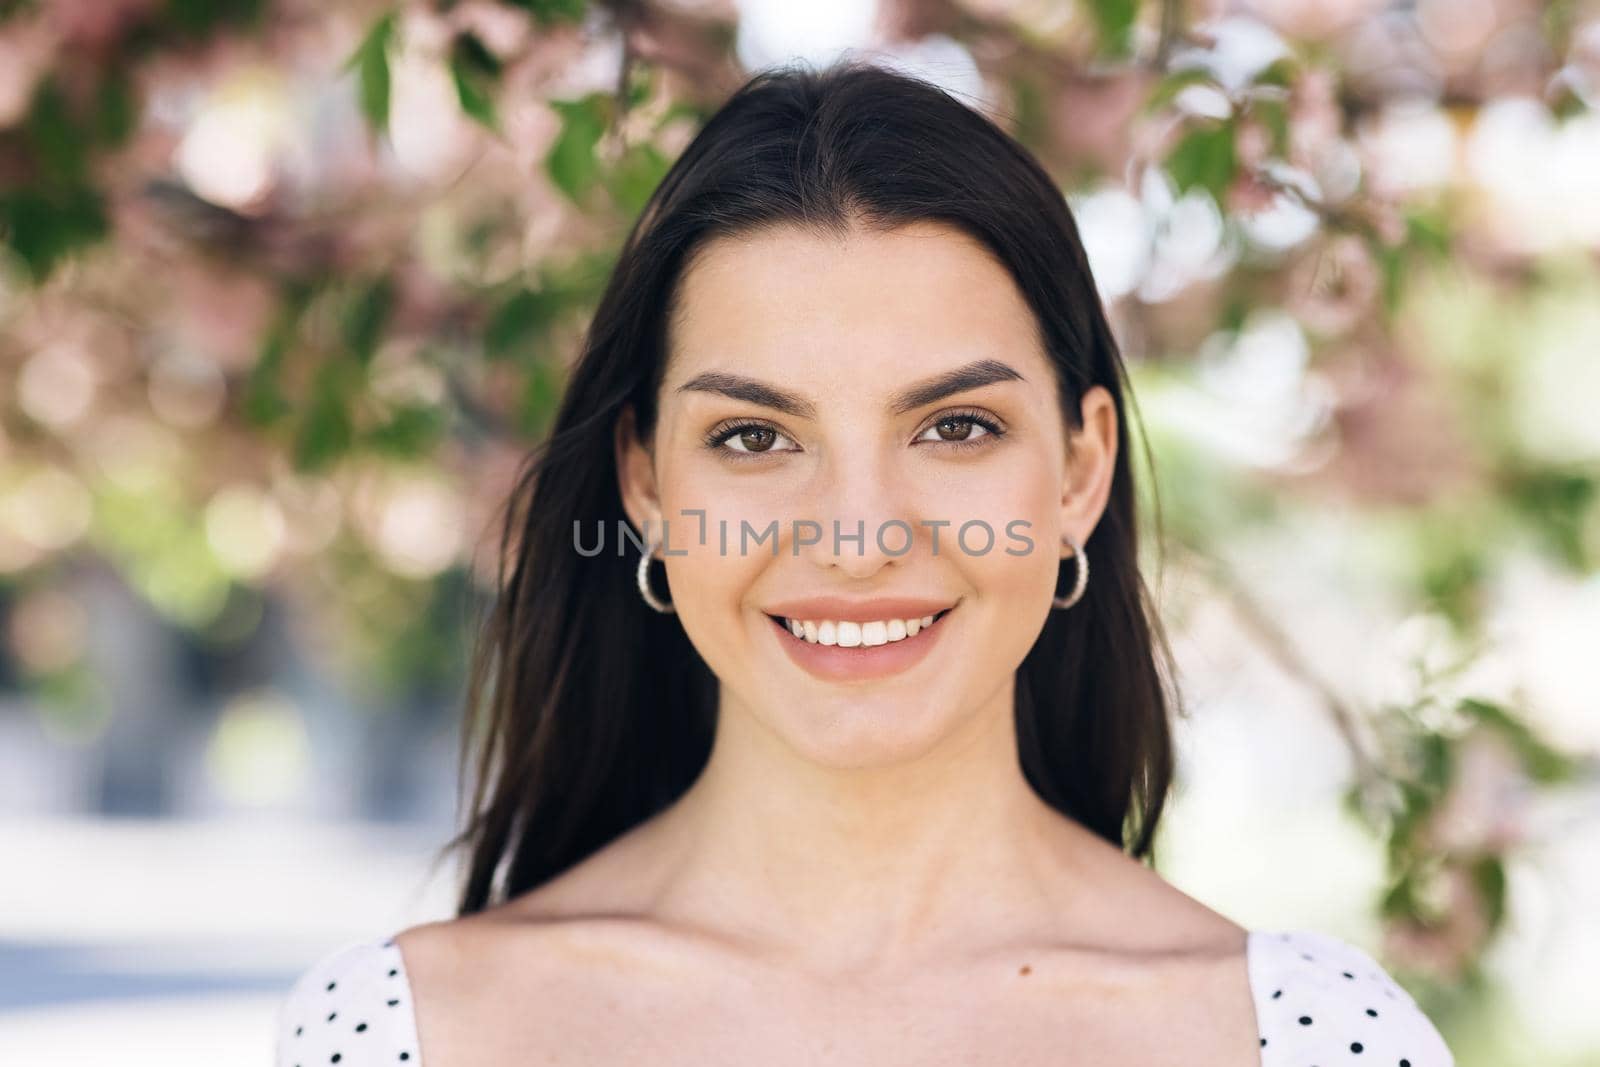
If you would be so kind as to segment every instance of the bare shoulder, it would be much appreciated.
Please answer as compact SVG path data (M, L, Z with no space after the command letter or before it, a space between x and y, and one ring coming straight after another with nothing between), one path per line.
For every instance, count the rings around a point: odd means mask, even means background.
M1129 948L1169 952L1176 955L1214 958L1225 965L1242 959L1247 948L1248 929L1175 886L1159 872L1070 820L1064 830L1073 839L1070 850L1081 859L1082 869L1069 877L1091 889L1082 896L1102 911L1092 925L1105 929L1122 931Z
M571 1042L587 1020L602 1019L601 1005L612 1003L621 991L657 975L666 983L684 962L675 945L629 896L630 879L609 877L610 855L595 855L533 889L481 912L411 927L394 936L409 975L423 1063L439 1065L529 1062L534 1051L553 1056L550 1034Z
M541 970L561 966L563 951L571 947L575 931L606 919L569 898L569 884L558 878L548 886L477 913L416 925L396 934L418 1002L436 1005L456 1002L491 983L505 989L507 984L526 985L537 981Z

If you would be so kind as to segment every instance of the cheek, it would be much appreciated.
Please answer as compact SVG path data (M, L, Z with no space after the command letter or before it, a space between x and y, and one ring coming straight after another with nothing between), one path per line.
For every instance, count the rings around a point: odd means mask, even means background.
M1054 556L1053 538L1058 516L1059 491L1045 463L1019 451L1011 461L951 477L945 485L929 486L927 508L933 516L951 521L944 533L965 557L980 555L1012 572L1037 573L1039 556ZM1007 548L1027 555L1005 555Z
M735 652L747 638L752 617L745 608L749 593L765 567L772 565L772 535L759 543L749 534L741 551L740 524L743 519L758 533L777 515L759 495L731 491L727 481L679 476L662 481L663 513L670 523L671 554L664 563L681 625L718 674L741 659L744 654ZM725 656L731 661L726 664L716 662Z
M1029 646L1046 619L1060 563L1056 530L1059 523L1059 489L1048 463L1021 456L1022 461L993 469L986 478L971 480L960 496L958 506L948 516L952 524L941 533L940 555L949 552L993 617L1006 622L996 629L998 641L1010 645L1020 641Z
M770 560L772 536L757 540L776 521L780 532L795 514L797 495L794 474L776 470L740 475L708 462L685 466L662 479L661 492L665 514L671 518L675 542L699 551L726 552L730 557L740 553L741 523L749 526L744 540L747 554L764 554ZM704 546L698 545L703 532Z

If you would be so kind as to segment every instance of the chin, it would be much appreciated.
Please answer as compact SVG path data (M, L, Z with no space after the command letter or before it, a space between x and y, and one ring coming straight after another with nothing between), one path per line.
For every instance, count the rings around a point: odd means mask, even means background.
M895 766L910 763L937 749L943 741L960 732L962 725L957 710L920 701L908 702L903 694L875 697L845 693L807 700L797 693L798 700L786 700L767 715L767 727L804 758L815 765L840 770ZM803 718L798 714L802 708L809 709Z

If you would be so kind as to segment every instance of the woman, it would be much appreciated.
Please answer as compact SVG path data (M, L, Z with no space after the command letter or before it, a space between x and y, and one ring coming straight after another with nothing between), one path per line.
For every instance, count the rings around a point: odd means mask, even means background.
M1126 446L1123 369L1064 197L1030 154L982 116L923 81L855 62L758 74L713 117L667 175L628 238L565 392L556 427L521 479L505 530L503 591L475 664L468 705L488 712L467 731L478 758L470 821L453 843L469 853L458 916L338 950L307 970L282 1007L278 1062L488 1067L533 1063L1128 1064L1200 1067L1348 1063L1447 1067L1452 1055L1417 1005L1361 949L1314 930L1247 930L1168 885L1145 864L1173 769L1158 631L1137 567L1135 496Z

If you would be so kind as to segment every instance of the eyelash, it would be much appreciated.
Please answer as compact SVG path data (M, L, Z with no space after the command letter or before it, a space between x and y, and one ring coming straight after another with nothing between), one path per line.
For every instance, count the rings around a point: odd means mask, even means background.
M997 441L1008 433L992 418L978 410L957 410L942 413L920 431L918 437L929 429L948 421L969 422L983 427L987 432L984 436L962 441L918 442L936 444L960 450L984 447ZM722 447L726 441L742 433L752 430L769 430L776 434L787 436L769 424L750 420L738 420L714 426L705 439L705 445L712 450L729 455L738 460L754 459L774 454L770 451L756 452L742 452Z

